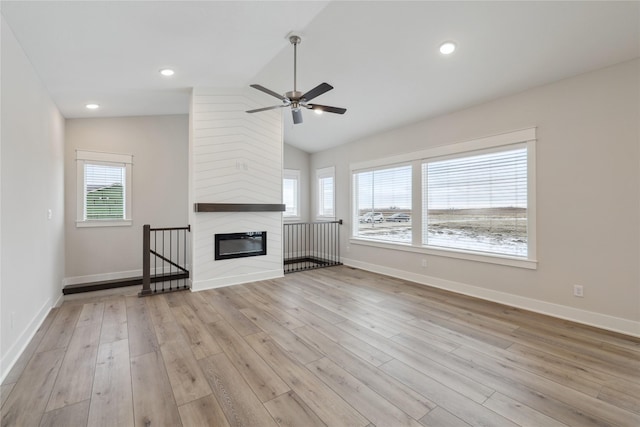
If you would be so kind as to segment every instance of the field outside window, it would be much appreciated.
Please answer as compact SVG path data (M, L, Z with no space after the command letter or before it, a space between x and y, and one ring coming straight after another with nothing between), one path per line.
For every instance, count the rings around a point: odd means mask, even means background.
M383 163L373 160L351 165L352 181L352 243L390 248L396 247L400 250L528 268L536 269L535 208L535 127L454 144L437 146L419 152L402 154L390 157Z
M425 162L422 167L423 183L423 245L430 246L484 252L526 258L528 254L528 231L527 148L522 146L485 154L460 156L452 159Z
M355 217L353 232L355 237L389 242L412 243L412 169L411 165L406 165L354 173Z

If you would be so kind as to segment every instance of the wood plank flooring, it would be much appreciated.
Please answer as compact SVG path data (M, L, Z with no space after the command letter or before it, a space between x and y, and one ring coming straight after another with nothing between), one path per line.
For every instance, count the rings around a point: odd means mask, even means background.
M177 293L137 299L135 288L120 293L74 298L51 312L0 389L1 426L302 426L444 427L449 426L640 426L640 339L629 337L343 266L288 275L284 278L195 293Z

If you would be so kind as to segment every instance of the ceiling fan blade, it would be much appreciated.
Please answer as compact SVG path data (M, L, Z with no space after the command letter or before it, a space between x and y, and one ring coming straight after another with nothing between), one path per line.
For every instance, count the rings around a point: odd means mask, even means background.
M326 83L322 83L319 85L302 95L301 99L308 101L333 89L334 88L330 85Z
M261 91L277 98L283 101L285 101L287 98L275 92L260 85L256 84L253 84L249 86L260 91Z
M286 107L288 105L284 104L282 105L278 105L267 107L250 110L246 111L246 113L253 113L265 111L274 109Z
M340 114L344 114L347 110L348 109L338 107L328 106L316 104L307 104L306 107L313 110L320 110L320 111L333 113Z

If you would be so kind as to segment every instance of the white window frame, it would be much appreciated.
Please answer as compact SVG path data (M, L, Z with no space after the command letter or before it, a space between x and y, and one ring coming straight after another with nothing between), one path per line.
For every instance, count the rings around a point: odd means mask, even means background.
M300 220L301 217L300 212L300 170L288 169L284 169L283 174L283 204L284 202L284 180L294 180L296 184L295 187L295 192L294 196L295 200L295 212L292 214L287 214L285 210L283 213L283 218L287 221Z
M77 184L76 193L76 227L97 227L120 226L131 226L133 222L132 219L132 172L133 156L126 154L119 154L76 150L76 180ZM124 203L124 212L125 218L120 220L111 219L107 220L89 220L85 219L85 164L93 164L123 167L125 172L125 183L124 190L125 194Z
M316 170L316 188L317 196L316 200L317 204L316 211L316 219L321 220L334 220L336 217L336 205L335 200L336 190L335 167L331 166ZM324 214L324 195L322 190L321 179L332 178L333 187L332 198L332 211L330 215Z
M354 244L406 251L430 255L447 257L531 269L537 269L536 248L536 142L536 128L525 129L453 144L438 146L422 151L393 156L380 160L375 160L357 163L350 165L351 181L351 216L355 217L354 188L354 173L365 169L389 167L398 164L412 162L414 181L413 197L412 230L413 237L411 245L399 243L376 241L355 237L352 229L350 235L350 243ZM472 154L479 151L496 149L520 143L527 147L527 207L528 253L526 258L496 254L492 254L456 249L447 249L422 246L422 229L421 222L417 219L423 217L421 171L420 164L428 159L459 155L463 153Z
M404 163L390 164L386 164L381 166L365 168L358 170L351 170L352 190L353 194L352 203L352 224L353 224L351 232L354 238L371 241L384 242L388 242L393 244L406 245L411 243L407 242L369 238L358 234L360 218L359 211L358 188L357 175L361 173L372 172L403 167L411 166L411 207L412 227L413 229L414 217L413 213L415 204L413 199L414 189L414 181L413 177L414 171L414 167L413 162L402 162ZM412 235L414 234L412 230Z

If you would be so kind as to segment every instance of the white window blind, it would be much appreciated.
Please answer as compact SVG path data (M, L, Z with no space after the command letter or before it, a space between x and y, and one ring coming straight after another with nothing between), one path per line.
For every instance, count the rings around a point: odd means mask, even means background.
M318 207L317 216L320 218L335 218L335 171L334 167L327 167L329 168L319 169L316 174L318 187Z
M436 159L423 162L423 245L483 252L520 257L527 257L527 207L528 194L527 185L527 149L525 145L519 144L476 155L468 154L440 160Z
M119 154L76 150L77 174L77 189L76 198L77 202L76 227L128 226L132 225L132 164L133 156L125 154Z
M357 171L353 172L355 216L357 216L353 230L354 236L369 239L405 243L411 243L412 239L411 231L412 187L412 165L404 165L364 171Z
M300 216L299 207L299 181L300 171L296 170L285 170L283 180L283 202L285 205L285 211L283 215L285 217L292 218L296 218Z
M126 181L125 165L109 165L85 163L84 168L84 199L85 207L84 211L85 215L84 220L120 220L125 219Z

